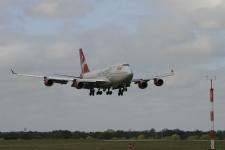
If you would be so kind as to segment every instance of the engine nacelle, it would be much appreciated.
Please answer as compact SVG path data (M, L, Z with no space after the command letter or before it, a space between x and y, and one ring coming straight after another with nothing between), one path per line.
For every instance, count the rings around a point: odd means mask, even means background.
M55 83L51 80L47 79L44 80L44 85L49 87L50 86L51 86Z
M78 89L82 89L84 87L84 83L82 82L80 82L76 80L72 82L74 83L70 86L77 88Z
M139 81L138 83L138 87L141 89L146 89L148 87L148 83L145 81Z
M155 78L154 81L155 86L162 86L164 83L165 82L161 79Z

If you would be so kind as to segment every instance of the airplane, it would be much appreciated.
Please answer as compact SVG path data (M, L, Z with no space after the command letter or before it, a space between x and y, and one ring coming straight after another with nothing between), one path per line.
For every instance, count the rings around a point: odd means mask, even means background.
M148 86L148 82L152 80L155 86L161 86L164 84L164 80L162 78L175 75L173 70L169 73L161 75L155 76L151 78L142 79L142 78L137 79L133 79L133 72L129 64L125 63L114 65L98 71L90 71L89 66L86 61L86 59L83 51L81 47L79 50L80 58L81 72L80 76L67 75L59 74L54 74L54 76L35 75L31 74L24 74L18 73L11 69L11 73L14 75L22 76L39 78L43 78L45 86L49 87L56 83L61 84L67 84L68 82L72 82L71 87L73 87L77 89L87 89L90 91L88 95L93 96L95 95L95 90L97 89L96 95L102 95L104 91L107 95L112 95L112 91L116 89L118 89L118 96L123 96L124 92L126 92L128 87L130 87L132 83L137 84L140 89L146 89Z

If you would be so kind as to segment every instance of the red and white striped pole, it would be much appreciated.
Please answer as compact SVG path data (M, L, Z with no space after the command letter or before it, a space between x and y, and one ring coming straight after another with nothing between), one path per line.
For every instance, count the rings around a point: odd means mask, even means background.
M210 79L211 86L210 91L210 98L211 108L210 115L211 129L209 133L211 141L211 143L210 150L215 150L215 137L214 122L214 118L215 120L214 113L214 94L213 83L213 79Z

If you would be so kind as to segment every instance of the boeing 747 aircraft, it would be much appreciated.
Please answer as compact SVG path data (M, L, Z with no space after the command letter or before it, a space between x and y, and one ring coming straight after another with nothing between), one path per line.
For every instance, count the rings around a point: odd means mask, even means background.
M74 87L78 89L87 89L90 91L89 96L94 96L95 95L95 91L97 90L96 95L103 95L103 90L107 95L111 95L113 90L118 89L118 96L123 96L123 93L126 92L128 87L130 87L131 83L137 84L140 89L146 89L148 85L148 82L152 80L153 81L155 86L162 86L164 82L162 78L174 75L174 73L172 69L170 73L169 73L144 79L141 78L137 79L133 79L133 73L131 68L129 64L125 63L123 64L115 65L108 67L108 68L97 71L90 71L88 64L87 64L85 56L82 49L79 49L80 56L81 72L80 76L65 75L57 74L53 76L36 75L26 74L17 73L13 70L11 69L12 74L20 76L34 77L39 78L43 78L44 82L44 85L49 87L53 85L54 83L63 84L67 84L68 82L72 82L71 87Z

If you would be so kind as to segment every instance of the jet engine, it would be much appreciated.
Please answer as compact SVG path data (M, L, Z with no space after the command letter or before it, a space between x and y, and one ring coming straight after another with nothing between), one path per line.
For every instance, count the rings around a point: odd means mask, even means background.
M148 83L145 81L139 81L138 83L138 87L141 89L146 89L148 87Z
M54 82L52 80L46 79L44 81L44 85L50 87L48 86L52 86Z
M72 85L71 86L76 88L79 89L83 88L84 87L84 83L82 82L77 81L79 80L74 80Z
M164 83L165 82L161 79L155 78L154 81L155 86L162 86Z

